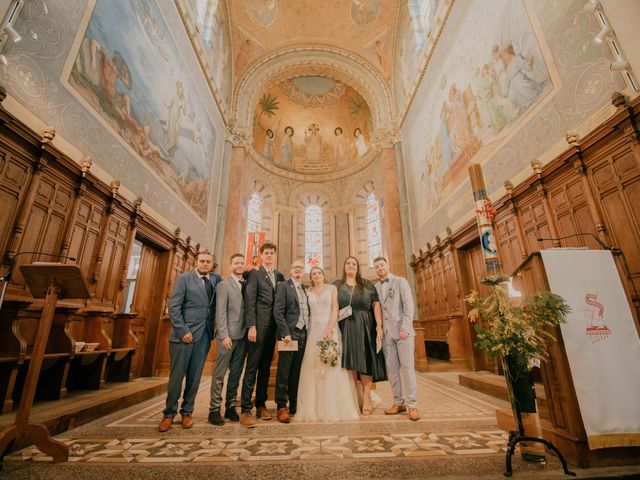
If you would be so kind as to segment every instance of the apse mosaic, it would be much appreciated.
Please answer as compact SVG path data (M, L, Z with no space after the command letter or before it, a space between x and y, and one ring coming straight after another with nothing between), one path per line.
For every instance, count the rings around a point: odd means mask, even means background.
M265 92L260 99L254 113L254 147L264 160L284 170L306 173L327 173L345 169L361 161L367 152L371 141L371 113L368 105L361 95L348 85L328 77L306 76L287 80Z
M216 131L210 119L167 26L155 2L144 0L98 0L81 43L68 79L69 84L87 103L92 110L172 189L202 218L206 220L211 178L211 163L215 152Z
M456 43L437 70L430 71L434 79L432 87L424 96L426 108L418 116L418 121L412 124L411 131L415 178L418 183L419 210L425 219L442 201L451 186L466 178L466 168L472 157L484 155L514 128L529 111L533 109L553 86L543 55L522 1L504 3L501 11L483 2L475 2L471 4L465 20L460 28L462 42Z

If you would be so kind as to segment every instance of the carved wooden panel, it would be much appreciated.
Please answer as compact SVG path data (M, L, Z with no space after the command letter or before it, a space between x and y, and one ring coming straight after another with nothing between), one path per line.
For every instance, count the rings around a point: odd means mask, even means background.
M0 252L3 252L7 245L8 240L11 233L21 197L26 188L30 177L28 163L17 157L12 156L10 152L0 150L0 204L2 207L0 209Z
M603 214L608 227L612 243L621 248L627 257L628 263L637 285L640 272L640 207L640 167L630 148L626 147L622 150L595 165L592 170L592 178L603 206Z
M117 211L111 218L107 227L104 251L103 250L101 269L95 291L95 299L103 303L113 305L119 292L123 266L125 259L124 257L127 251L126 244L129 230L132 226L129 219L124 215L119 215Z
M554 181L549 191L549 196L551 208L554 213L558 227L558 236L565 237L580 233L589 233L596 234L595 223L588 205L583 186L582 177L571 171ZM570 247L587 246L598 250L598 244L594 239L587 236L578 236L563 240L563 245Z
M518 202L518 206L525 235L525 250L529 252L538 250L542 248L548 248L553 245L551 241L538 242L536 238L550 238L551 234L546 216L542 198L537 192L530 192L523 200Z
M80 204L76 216L72 230L68 255L77 259L76 262L80 267L85 278L88 278L91 271L91 267L95 259L97 243L100 235L100 230L106 210L106 206L105 201L96 196L90 194L84 196L79 199Z
M511 211L506 211L497 216L494 223L496 236L498 243L498 249L503 271L508 272L512 271L522 260L526 253L523 247L518 230L517 219Z
M39 252L53 254L58 253L67 216L70 209L73 197L72 186L58 178L55 172L48 171L43 174L27 219L21 244L18 249L19 252ZM51 261L53 257L45 255L23 255L16 261L16 266L37 261ZM17 291L24 290L23 279L18 267L17 267L13 279Z
M454 256L450 249L443 254L444 284L444 289L446 293L445 301L447 306L448 313L459 313L462 307L461 303L460 292L458 286L458 280L456 275L456 271L454 263Z

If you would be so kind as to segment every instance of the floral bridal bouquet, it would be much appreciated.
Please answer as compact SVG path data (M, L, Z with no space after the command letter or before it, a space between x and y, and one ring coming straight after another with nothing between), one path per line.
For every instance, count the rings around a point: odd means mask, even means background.
M341 357L341 352L336 341L332 339L323 338L316 343L319 348L319 354L320 360L322 364L321 377L324 378L326 367L327 365L334 367L338 365L339 360Z

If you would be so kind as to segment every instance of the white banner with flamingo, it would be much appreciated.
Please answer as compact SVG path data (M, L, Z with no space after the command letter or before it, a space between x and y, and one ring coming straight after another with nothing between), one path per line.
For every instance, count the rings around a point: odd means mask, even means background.
M640 339L622 283L611 252L607 251L559 249L541 251L551 291L563 297L570 306L572 310L561 330L590 449L624 446L640 446Z

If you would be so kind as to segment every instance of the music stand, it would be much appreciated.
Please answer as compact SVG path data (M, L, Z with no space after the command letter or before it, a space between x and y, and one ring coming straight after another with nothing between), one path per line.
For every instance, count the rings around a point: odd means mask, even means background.
M28 423L41 367L56 306L57 300L63 297L77 299L89 298L89 293L79 267L73 264L42 263L20 266L26 284L34 298L45 298L43 308L23 389L14 424L0 432L0 465L7 449L17 440L24 438L31 438L38 449L52 457L54 462L68 461L68 446L52 438L44 424Z

